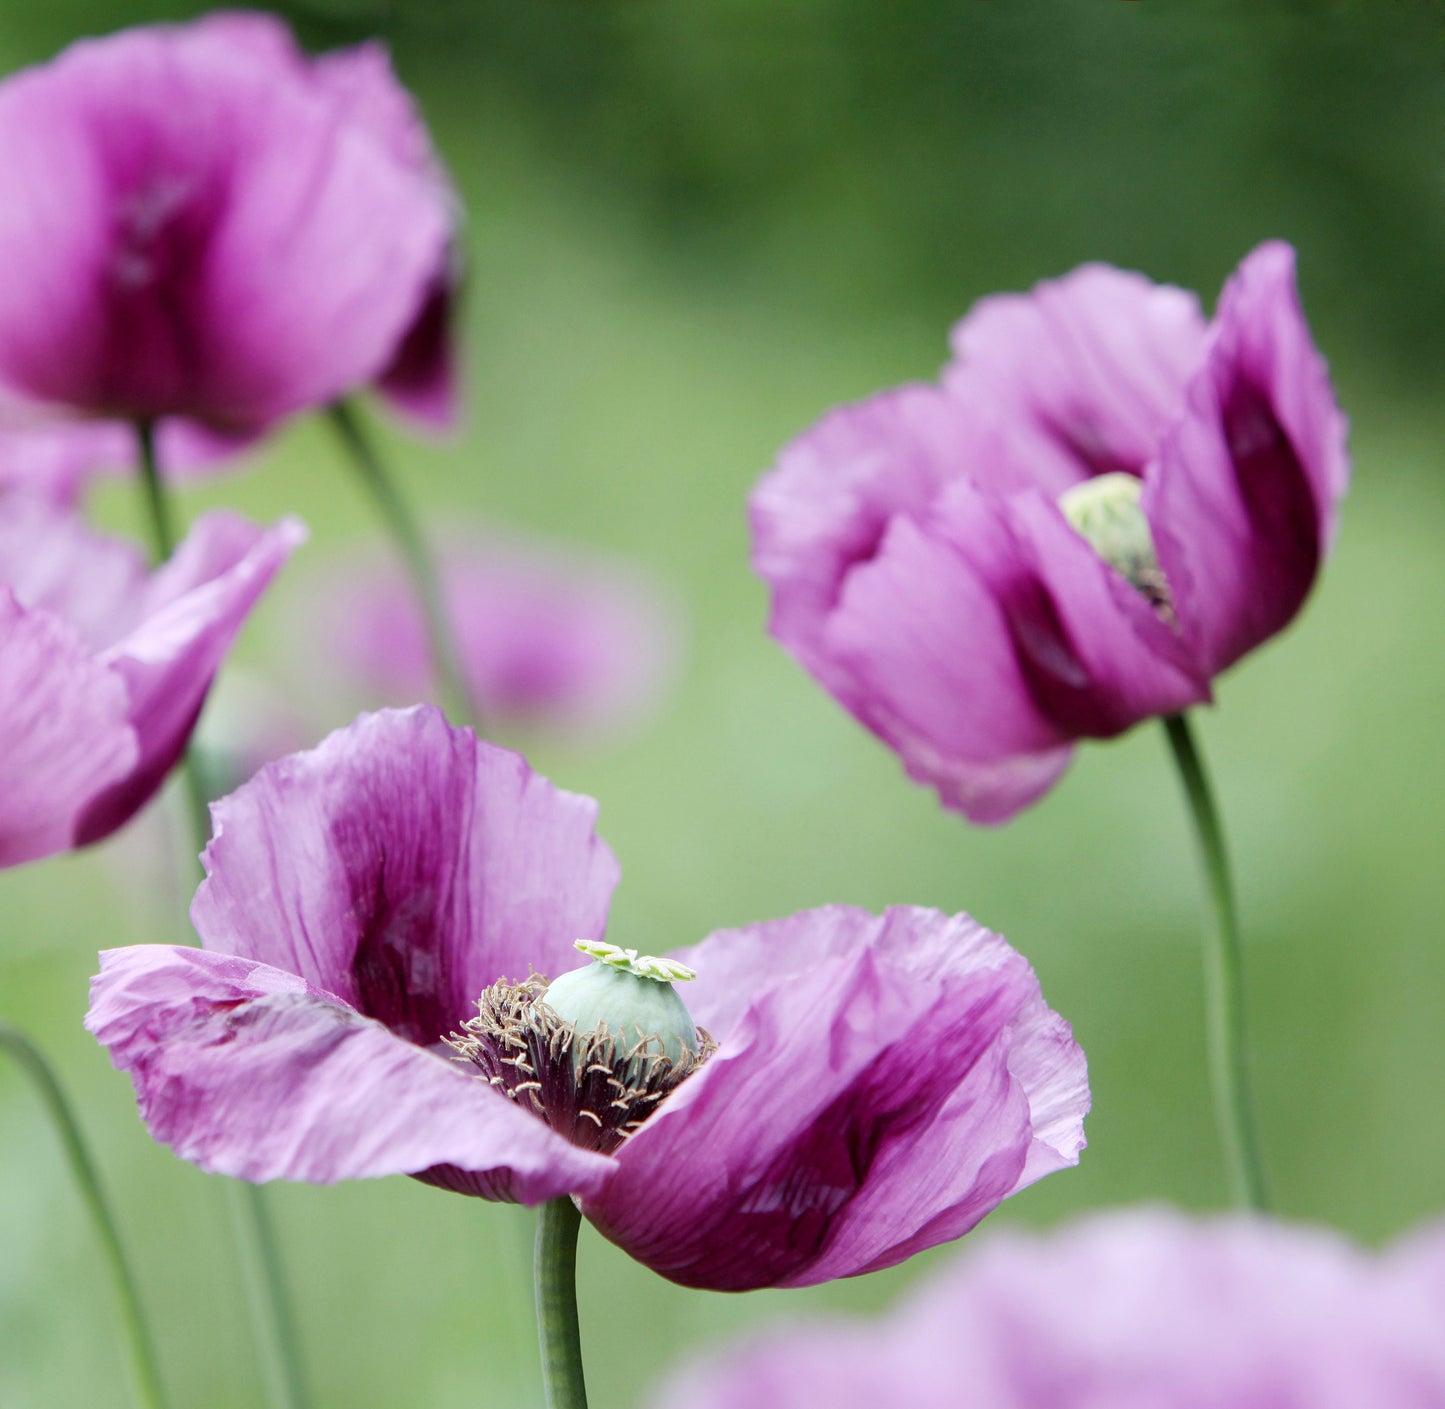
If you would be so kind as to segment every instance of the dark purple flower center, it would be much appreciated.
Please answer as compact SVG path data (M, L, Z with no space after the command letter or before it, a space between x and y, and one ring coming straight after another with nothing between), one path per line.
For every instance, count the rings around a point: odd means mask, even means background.
M464 1059L473 1063L486 1080L578 1147L609 1154L650 1117L662 1101L712 1055L717 1044L703 1031L697 1054L683 1050L673 1058L664 1051L661 1039L638 1032L634 1039L620 1039L608 1028L587 1032L562 1019L542 1000L549 981L536 974L519 985L503 979L485 991L478 1002L478 1015L446 1040Z

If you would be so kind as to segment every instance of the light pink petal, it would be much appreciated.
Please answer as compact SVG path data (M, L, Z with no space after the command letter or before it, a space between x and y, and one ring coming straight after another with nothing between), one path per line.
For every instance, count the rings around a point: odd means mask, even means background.
M278 1179L327 1184L346 1179L424 1173L439 1165L464 1170L484 1182L491 1196L531 1203L600 1186L612 1161L577 1149L458 1064L410 1044L329 994L288 973L248 959L151 944L103 952L85 1025L133 1078L142 1117L154 1137L204 1169L256 1182Z
M1167 1209L1141 1208L1087 1216L1049 1234L996 1233L942 1266L885 1318L778 1329L749 1343L723 1347L671 1377L652 1404L693 1409L866 1409L892 1403L943 1409L969 1403L996 1409L1431 1409L1445 1402L1445 1281L1429 1287L1413 1279L1409 1256L1370 1256L1331 1231L1240 1217L1193 1219Z
M683 958L700 971L687 996L695 1018L718 1039L719 1049L618 1152L615 1179L582 1206L601 1232L655 1270L682 1284L728 1290L813 1283L881 1267L964 1232L1025 1181L1034 1132L1030 1087L1015 1073L1013 1053L1044 1044L1018 1065L1043 1091L1058 1164L1076 1162L1088 1089L1082 1054L1040 1013L1037 981L1020 955L966 917L897 908L880 917L835 907L715 936ZM1073 1091L1073 1123L1061 1121L1060 1082ZM1038 1077L1044 1054L1067 1075Z
M1007 426L1033 467L1035 485L1055 495L1090 475L1114 471L1140 472L1152 460L1159 438L1177 414L1185 384L1204 352L1205 324L1193 294L1106 265L1092 264L1036 286L1029 295L1005 294L982 299L955 328L952 339L955 359L945 374L945 388L973 413Z
M127 719L126 693L122 681L91 657L73 629L45 611L25 611L8 588L0 586L0 868L66 849L75 843L77 817L96 793L125 776L135 766L139 746Z
M1270 242L1244 260L1222 294L1206 360L1188 387L1185 415L1169 434L1146 478L1142 506L1154 532L1162 567L1180 597L1180 614L1187 638L1210 674L1217 673L1287 625L1301 607L1333 538L1337 508L1349 480L1345 419L1336 404L1324 361L1315 349L1297 299L1292 248Z
M418 707L363 716L310 751L270 765L212 810L217 833L203 858L208 874L192 905L192 917L206 949L252 958L295 972L417 1044L435 1046L471 1016L482 990L502 977L524 980L532 968L553 977L582 963L572 941L601 938L618 872L612 853L595 834L596 803L561 790L531 771L521 756L477 740L469 730L452 728L437 709Z
M76 513L25 494L0 501L0 578L24 605L53 614L70 623L93 653L109 646L136 625L143 615L148 573L144 555L135 543L94 532Z
M288 519L264 530L233 514L218 510L200 519L170 561L146 584L143 618L99 657L124 683L128 696L128 714L141 748L137 768L125 779L97 796L80 822L78 838L83 842L99 839L123 823L149 798L183 752L213 678L256 601L306 532L298 520Z

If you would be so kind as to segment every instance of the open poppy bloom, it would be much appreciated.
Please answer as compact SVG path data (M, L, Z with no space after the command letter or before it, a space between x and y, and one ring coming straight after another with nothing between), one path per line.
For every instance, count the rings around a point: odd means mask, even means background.
M1252 251L1225 286L1213 321L1206 324L1192 295L1106 266L1089 265L1030 294L986 298L954 329L954 358L940 385L908 386L835 411L789 445L750 499L754 567L772 588L771 632L862 722L899 753L909 773L975 822L1002 822L1046 792L1066 769L1076 739L1113 737L1141 720L1210 700L1212 678L1288 624L1305 600L1334 534L1337 506L1348 481L1344 420L1298 304L1292 249L1274 242Z
M312 67L293 49L283 25L263 17L233 14L185 25L138 28L72 46L51 62L13 75L0 85L0 386L12 416L53 414L140 421L182 416L225 434L246 434L389 374L419 326L436 324L427 308L448 265L451 203L434 171L411 154L420 124L377 50L353 51Z
M984 1409L1391 1409L1434 1409L1445 1401L1445 1225L1418 1233L1383 1255L1364 1253L1335 1232L1241 1217L1192 1219L1166 1209L1146 1208L1090 1216L1045 1237L997 1233L928 1279L889 1318L869 1324L835 1322L779 1332L679 1370L652 1403L694 1409L871 1409L883 1403L949 1409L963 1402Z
M685 1285L731 1290L813 1283L883 1267L965 1232L1009 1194L1078 1159L1088 1095L1084 1057L1019 954L968 918L900 907L880 917L837 906L719 934L669 959L649 959L602 941L618 864L594 832L596 805L534 775L520 756L482 742L428 706L364 716L314 749L269 766L214 810L215 832L192 913L203 949L148 945L104 952L86 1024L132 1078L150 1132L200 1167L257 1182L280 1178L320 1183L403 1172L461 1193L532 1204L569 1194L604 1235L659 1273Z
M0 520L0 866L12 865L98 840L116 829L153 795L183 752L218 667L253 606L306 531L293 519L264 530L227 511L203 515L169 561L152 572L135 546L94 533L73 516L30 495L4 500Z

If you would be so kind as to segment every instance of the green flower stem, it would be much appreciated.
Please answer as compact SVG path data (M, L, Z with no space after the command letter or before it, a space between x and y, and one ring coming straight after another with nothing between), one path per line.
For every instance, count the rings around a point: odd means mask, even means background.
M581 1215L570 1198L563 1196L543 1204L539 1210L534 1267L537 1320L547 1409L588 1409L581 1349L575 1280L576 1252Z
M1248 1074L1240 929L1224 839L1206 770L1184 714L1167 716L1163 722L1191 816L1209 901L1209 918L1204 957L1210 1071L1218 1126L1232 1194L1240 1206L1264 1211L1268 1205Z
M139 443L141 479L153 562L159 565L172 558L177 541L169 499L161 477L157 453L154 421L137 422L136 430ZM194 756L192 745L188 744L181 775L191 827L198 845L197 858L211 837L209 805L204 786L203 773Z
M284 1269L264 1191L257 1186L227 1180L238 1259L242 1269L253 1339L261 1362L269 1403L276 1409L307 1409L309 1403L302 1357ZM171 507L157 458L154 423L137 422L141 477L154 561L158 564L171 557L176 544ZM197 859L211 839L210 813L201 770L193 746L188 746L181 768Z
M311 1402L307 1391L303 1357L270 1204L262 1187L237 1180L224 1180L232 1217L248 1308L262 1362L261 1368L268 1402L279 1409L306 1409Z
M422 611L440 699L446 713L455 722L469 724L479 733L483 727L463 674L434 557L418 521L396 485L353 403L340 399L329 407L329 418L362 483L373 500L410 575Z
M29 1039L10 1024L0 1020L0 1048L8 1052L32 1080L60 1136L68 1162L93 1220L113 1278L130 1351L136 1403L144 1409L165 1409L166 1403L153 1345L137 1285L96 1170L73 1111L49 1063Z

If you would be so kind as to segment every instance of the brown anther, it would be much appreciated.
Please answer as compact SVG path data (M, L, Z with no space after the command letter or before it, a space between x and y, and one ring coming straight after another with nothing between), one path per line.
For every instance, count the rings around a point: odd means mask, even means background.
M478 1014L445 1040L461 1057L478 1067L482 1076L580 1147L607 1154L638 1129L662 1100L711 1056L717 1045L707 1033L699 1031L700 1051L675 1063L660 1049L659 1039L646 1037L624 1045L607 1032L579 1032L540 1000L549 982L535 974L522 984L501 981L485 991L478 1003Z

